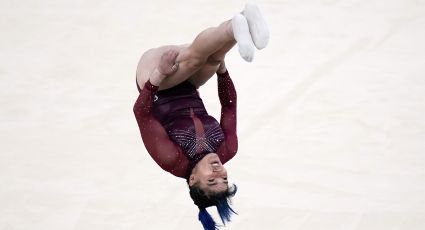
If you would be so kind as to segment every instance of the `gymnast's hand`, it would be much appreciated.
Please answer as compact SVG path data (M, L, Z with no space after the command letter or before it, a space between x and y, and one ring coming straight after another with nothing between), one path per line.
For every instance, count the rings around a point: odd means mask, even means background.
M171 75L177 71L178 67L178 63L175 62L178 55L179 54L178 51L170 49L171 50L169 50L162 54L160 62L158 67L158 71L162 74L166 76L167 76Z

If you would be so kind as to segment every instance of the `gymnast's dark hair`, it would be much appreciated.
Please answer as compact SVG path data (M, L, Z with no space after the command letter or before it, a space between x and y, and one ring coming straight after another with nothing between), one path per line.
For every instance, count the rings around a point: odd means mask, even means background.
M231 197L233 197L237 191L237 186L235 185L230 186L226 191L222 192L211 192L207 193L201 189L196 184L189 187L190 191L190 195L195 204L199 209L199 220L202 224L205 230L217 230L218 226L205 208L212 206L216 206L221 219L224 225L231 220L232 213L237 214L230 206L231 202Z

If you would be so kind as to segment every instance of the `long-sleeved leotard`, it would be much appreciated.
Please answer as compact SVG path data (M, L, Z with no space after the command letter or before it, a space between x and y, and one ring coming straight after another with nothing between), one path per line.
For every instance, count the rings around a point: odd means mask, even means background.
M237 100L236 93L233 83L227 71L225 74L218 74L218 92L221 105L222 106L220 124L212 117L208 115L196 90L190 83L186 82L170 90L158 91L158 87L152 85L148 80L145 84L134 106L134 111L145 147L151 156L160 167L176 176L180 177L187 178L195 164L207 154L213 152L217 153L220 159L223 164L230 160L237 152L236 117Z

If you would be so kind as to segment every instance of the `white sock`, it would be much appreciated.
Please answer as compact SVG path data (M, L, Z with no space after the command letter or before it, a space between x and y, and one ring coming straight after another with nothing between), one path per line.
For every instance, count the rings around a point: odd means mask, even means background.
M233 33L238 45L239 51L240 54L242 58L248 62L250 62L253 60L254 54L255 51L253 42L251 36L246 18L241 14L238 14L233 17L232 22Z
M268 43L269 39L269 30L266 22L258 7L258 6L253 3L247 3L245 6L244 12L243 13L246 18L248 22L250 32L254 43L257 48L258 49L262 49L266 47Z

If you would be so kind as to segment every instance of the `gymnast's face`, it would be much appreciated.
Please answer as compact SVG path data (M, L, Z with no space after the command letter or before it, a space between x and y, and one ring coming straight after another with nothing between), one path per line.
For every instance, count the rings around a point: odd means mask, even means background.
M206 191L219 192L227 191L228 187L227 172L223 166L217 154L213 153L210 153L203 158L194 168L190 177L189 184L191 186L198 183L201 189Z

